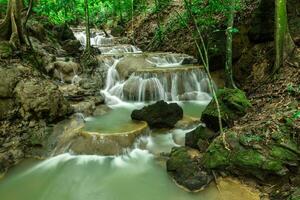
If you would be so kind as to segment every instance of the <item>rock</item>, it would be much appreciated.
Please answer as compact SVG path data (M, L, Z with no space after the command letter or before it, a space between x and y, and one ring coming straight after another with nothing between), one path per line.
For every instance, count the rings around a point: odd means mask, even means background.
M13 53L13 51L12 47L9 42L3 41L1 41L0 44L0 58L6 59L7 58L11 57Z
M274 45L271 41L270 43L262 43L255 45L246 51L245 52L237 62L234 66L233 69L234 76L237 81L242 84L245 84L245 80L250 77L254 76L256 80L261 80L263 75L266 71L270 70L273 65L274 61ZM253 57L258 57L262 58L258 60L257 59L253 59ZM259 69L262 65L263 69ZM259 72L264 72L260 75Z
M219 103L220 106L222 123L224 127L229 127L233 125L234 120L236 120L240 117L244 115L245 115L246 111L251 105L244 92L238 89L231 89L226 88L222 89L217 90L217 96ZM212 100L203 112L202 115L201 120L205 123L207 127L213 129L211 130L217 131L219 130L219 126L218 113L215 101L213 100Z
M111 35L115 37L119 37L123 35L125 31L124 32L124 27L123 27L119 25L116 26L111 29Z
M63 97L57 86L50 81L44 80L30 79L32 80L23 80L19 82L15 89L16 97L21 106L20 113L23 118L28 119L44 119L47 121L52 122L59 119L64 117L72 111L69 104Z
M1 99L0 97L0 121L3 120L8 120L12 118L17 112L17 108L15 104L14 99L9 98L5 99Z
M94 101L90 100L87 100L80 102L76 104L73 104L72 106L74 110L74 112L78 113L82 113L86 116L88 116L92 115L96 108L95 103Z
M0 98L9 98L13 97L14 93L13 92L16 85L21 78L21 73L16 66L12 66L11 68L0 68Z
M255 43L260 43L264 42L273 41L274 39L274 10L275 6L274 2L267 0L262 0L259 5L259 7L255 10L253 19L251 20L250 27L248 35L250 40L251 41Z
M225 148L221 136L217 137L210 145L206 152L204 153L202 162L203 166L207 169L219 169L223 170L225 169L233 173L238 174L244 174L252 175L260 179L264 179L271 175L283 176L287 174L289 170L288 166L292 166L294 167L299 166L298 160L300 159L299 155L295 154L291 149L296 148L292 145L289 147L284 147L276 142L272 141L268 144L261 144L263 140L262 138L258 140L259 135L256 135L256 138L252 135L239 134L239 135L233 132L226 132L226 141L230 147L230 151ZM243 139L244 141L249 141L253 140L260 141L255 145L250 146L245 144L245 142L241 143L241 137L248 137ZM285 140L288 145L288 143L293 144L293 143L290 139L282 137L278 142ZM259 145L259 149L255 147Z
M45 42L46 39L47 41L47 34L45 29L42 23L39 22L35 20L31 19L32 20L29 20L27 24L28 28L29 35L38 39L39 41L44 42Z
M188 132L185 136L185 146L201 150L200 151L200 152L204 152L208 147L213 138L215 138L218 134L205 127L201 125L199 126L190 132Z
M82 70L80 64L77 63L72 61L64 62L66 61L57 61L53 63L52 63L50 67L47 68L47 71L51 74L57 79L67 83L72 83L72 81L75 75L79 74L81 71Z
M80 49L81 45L80 41L76 40L67 40L62 43L62 47L65 51L71 55L75 55L79 53L80 53Z
M203 189L212 181L212 177L211 174L206 171L202 168L200 167L200 163L198 155L194 155L190 153L190 152L187 148L183 147L174 147L171 152L169 159L167 161L167 170L169 174L173 177L178 184L186 188L191 191L197 191Z
M68 26L67 24L62 24L64 25L55 25L53 28L53 30L54 34L59 41L73 40L77 40L76 39L72 31Z
M156 103L145 107L139 110L134 110L131 115L132 120L146 121L148 124L150 128L173 128L177 122L183 118L183 111L181 107L177 104L176 103L172 103L168 104L162 100L157 102Z
M198 63L198 60L193 57L185 57L182 62L181 64L183 65L196 64Z
M126 79L134 72L139 69L147 68L151 67L155 67L155 64L148 62L144 56L128 56L119 61L116 67L121 79Z

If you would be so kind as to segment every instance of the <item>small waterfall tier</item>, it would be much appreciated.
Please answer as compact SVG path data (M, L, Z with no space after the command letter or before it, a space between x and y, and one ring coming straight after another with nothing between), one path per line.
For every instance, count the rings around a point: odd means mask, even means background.
M201 66L194 64L195 60L193 57L182 54L159 53L157 54L151 53L153 54L147 54L131 55L115 60L114 64L109 68L107 77L106 88L103 92L108 96L112 97L113 96L123 100L144 102L142 101L152 101L163 100L170 101L201 100L205 101L210 100L208 81L206 74Z
M95 47L99 47L112 46L117 44L117 39L113 37L110 35L107 36L103 31L99 31L97 30L91 29L91 45ZM86 35L85 31L81 28L82 29L73 29L74 35L75 36L77 40L79 40L82 45L85 46L86 46Z

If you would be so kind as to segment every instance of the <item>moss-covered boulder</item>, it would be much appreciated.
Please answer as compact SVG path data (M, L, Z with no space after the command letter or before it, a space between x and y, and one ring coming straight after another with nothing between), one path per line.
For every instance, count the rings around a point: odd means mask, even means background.
M185 136L185 146L187 146L193 148L198 149L202 152L204 152L210 144L211 140L217 136L217 134L206 127L202 125L199 126L190 132L188 132Z
M183 147L174 147L171 152L170 157L167 162L167 169L168 173L172 176L179 185L181 185L191 191L195 191L200 190L204 188L211 182L212 178L211 174L206 171L202 168L201 169L200 161L199 157L191 152L187 148Z
M217 90L217 96L219 103L220 106L222 123L224 127L229 127L233 125L234 120L236 120L240 117L244 115L245 115L246 111L251 105L244 92L238 89L233 89L226 88L222 89ZM203 112L202 115L201 119L206 125L208 127L215 131L219 131L219 127L218 112L216 103L213 99Z
M225 148L221 137L216 138L211 144L203 156L203 166L208 169L220 169L222 170L227 169L233 173L244 174L249 174L261 179L271 174L282 176L287 174L289 171L289 166L297 167L299 164L300 155L296 153L299 150L293 148L294 147L292 140L287 138L281 138L280 142L275 141L269 141L268 145L261 141L257 142L258 138L252 138L256 135L245 135L241 134L239 135L233 132L228 132L226 138L226 142L229 144L230 150ZM291 146L283 145L281 142L285 141Z

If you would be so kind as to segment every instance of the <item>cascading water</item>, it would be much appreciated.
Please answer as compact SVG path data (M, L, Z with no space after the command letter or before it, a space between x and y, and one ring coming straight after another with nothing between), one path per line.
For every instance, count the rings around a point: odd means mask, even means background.
M170 62L168 64L178 67L158 67L155 69L138 70L132 73L130 77L126 80L121 78L116 67L119 61L117 59L114 64L109 68L107 76L106 88L102 91L106 96L110 98L113 96L122 100L137 101L141 102L162 100L169 101L185 101L189 100L206 101L210 101L210 99L207 76L201 68L197 66L179 66L182 61L174 60L174 63ZM162 58L163 61L157 61L157 65L162 66L160 64L167 60Z
M121 155L108 156L90 155L74 155L70 147L75 144L66 140L63 152L67 152L48 159L44 161L33 161L20 165L9 173L0 184L0 195L2 200L30 200L34 199L53 200L60 199L69 200L98 199L111 200L115 199L130 200L203 200L234 199L254 200L252 192L245 196L248 191L240 189L240 185L233 185L229 193L219 193L220 187L210 186L206 190L196 194L188 193L176 186L169 178L163 167L163 158L159 155L170 152L172 147L184 145L185 134L197 126L189 124L186 128L178 128L162 132L151 132L136 139L130 149ZM102 116L84 118L83 114L78 114L76 123L71 123L59 133L66 138L73 138L72 129L78 130L77 124L93 131L100 129L114 136L115 132L119 133L132 127L127 125L132 122L130 115L133 109L141 108L148 101L160 100L175 101L183 108L184 113L199 119L201 112L210 99L207 78L201 67L193 65L185 65L190 58L185 55L164 53L143 54L138 48L130 45L119 45L113 46L114 38L105 38L103 33L92 34L92 45L98 47L103 53L98 57L108 69L107 73L106 86L102 91L106 98L106 102L113 110ZM118 70L118 63L131 54L145 57L146 61L153 67L139 68L135 69L128 77L124 77ZM102 145L104 135L91 134L92 142L84 145L84 139L88 138L88 134L78 137L77 148L88 148L92 145ZM85 45L85 32L75 32L75 36ZM78 78L75 73L73 84L77 84ZM113 148L112 143L108 143L109 148ZM19 192L14 192L17 187ZM66 136L61 133L67 132Z

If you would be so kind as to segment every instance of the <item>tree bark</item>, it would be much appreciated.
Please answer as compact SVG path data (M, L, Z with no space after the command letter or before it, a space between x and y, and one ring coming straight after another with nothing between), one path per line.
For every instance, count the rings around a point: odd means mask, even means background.
M23 44L25 44L25 38L23 30L22 21L22 11L24 7L23 0L9 0L8 3L6 15L5 19L0 23L0 41L10 41L11 44L16 48Z
M275 50L276 54L274 67L273 69L273 73L277 72L283 64L285 59L289 58L294 53L295 49L295 45L293 41L289 32L287 14L286 0L276 0L275 3Z
M85 10L86 26L86 47L85 51L88 52L90 52L91 47L90 40L90 26L89 13L88 0L83 1L85 2Z
M229 11L227 22L226 39L226 58L225 69L226 79L225 84L226 82L226 87L231 88L236 88L236 86L233 79L232 64L232 48L233 30L234 23L235 7L235 0L231 0L229 7L230 8Z

